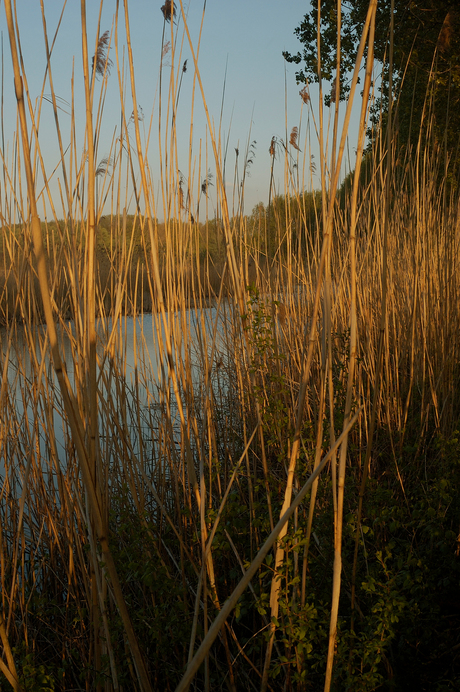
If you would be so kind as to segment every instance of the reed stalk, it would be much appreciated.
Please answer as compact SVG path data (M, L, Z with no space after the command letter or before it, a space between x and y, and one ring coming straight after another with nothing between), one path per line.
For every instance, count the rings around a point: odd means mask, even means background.
M337 71L331 115L314 114L307 87L302 90L297 125L267 144L268 203L248 214L246 184L254 134L248 133L246 151L236 152L233 194L227 186L231 135L224 142L222 112L217 125L207 101L199 65L206 1L195 46L182 1L155 8L163 27L158 93L150 114L143 114L130 4L117 2L112 29L104 32L102 2L96 7L93 26L84 0L80 0L82 65L72 68L70 114L63 116L55 89L57 39L65 24L65 8L51 37L43 1L40 6L45 56L39 99L32 106L17 21L10 0L5 3L18 105L18 131L9 144L1 140L0 346L2 355L0 395L0 497L1 681L16 690L31 688L40 676L56 689L232 689L288 690L358 688L366 692L418 675L421 654L434 665L452 659L455 631L432 614L451 596L437 569L453 575L460 510L456 501L460 300L458 194L445 178L445 158L434 138L432 97L427 93L423 131L413 151L399 149L392 104L384 141L381 130L364 150L371 95L376 1L370 2L342 125L340 129L341 7L338 3ZM364 48L368 48L354 174L339 184ZM120 125L102 154L110 78L118 81ZM41 129L47 108L52 108L59 162L49 173ZM313 191L311 149L315 137L320 145L321 191ZM179 148L179 123L185 118L191 135L188 151ZM199 134L198 97L204 103L203 138L194 143ZM318 17L318 74L321 70L321 13ZM159 147L159 175L152 166L154 147ZM77 120L78 101L85 102L85 118ZM443 680L454 674L446 662ZM321 105L327 87L320 82Z

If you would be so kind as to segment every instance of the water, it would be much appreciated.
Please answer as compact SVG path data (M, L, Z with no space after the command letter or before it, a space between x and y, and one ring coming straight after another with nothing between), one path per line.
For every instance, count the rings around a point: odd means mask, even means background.
M174 440L180 445L179 412L168 367L165 345L165 332L157 314L123 318L115 324L110 322L98 324L98 357L99 431L101 454L112 458L118 449L121 435L129 436L129 446L136 456L142 451L153 463L158 457L159 422L167 411L172 422ZM30 347L30 334L24 327L16 326L6 370L5 368L8 339L7 329L0 329L0 351L3 355L2 370L7 378L0 411L3 434L0 471L5 477L5 467L15 464L22 469L31 453L46 475L55 473L56 457L63 472L76 462L66 417L63 413L62 398L50 359L45 327L41 327L35 334L34 352ZM185 414L193 399L202 395L207 366L212 386L222 391L226 389L224 370L221 366L228 358L225 342L226 319L225 310L218 313L215 307L200 310L188 310L167 315L168 325L173 337L173 358L178 376ZM86 374L79 372L78 362L75 358L75 327L69 322L59 335L61 355L65 362L71 387L77 399L82 393ZM215 349L211 344L215 334Z

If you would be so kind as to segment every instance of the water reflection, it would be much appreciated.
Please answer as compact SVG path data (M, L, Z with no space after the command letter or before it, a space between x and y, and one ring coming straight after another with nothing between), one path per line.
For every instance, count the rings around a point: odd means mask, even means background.
M157 422L167 415L173 427L173 439L180 440L179 416L168 366L165 344L165 331L158 314L122 318L115 325L110 321L98 322L98 361L99 429L101 452L107 460L120 441L112 445L114 435L129 437L129 447L134 455L147 455L154 463L161 434ZM49 357L49 347L45 327L38 328L32 336L28 328L14 326L9 348L9 332L4 328L0 330L0 342L2 357L2 372L7 379L3 388L1 411L4 443L1 461L3 476L6 464L22 457L25 463L28 453L34 453L37 463L53 468L53 456L63 470L76 461L57 380ZM226 324L225 307L219 312L214 307L167 314L168 327L172 335L172 354L186 411L194 397L202 395L206 374L219 389L226 388L221 364L226 360L225 338ZM60 349L75 396L79 402L86 384L86 373L82 368L77 357L75 325L68 323L59 329Z

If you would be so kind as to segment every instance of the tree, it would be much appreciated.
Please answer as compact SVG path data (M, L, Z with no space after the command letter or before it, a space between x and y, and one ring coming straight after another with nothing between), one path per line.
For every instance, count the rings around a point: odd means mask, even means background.
M400 144L409 145L427 123L432 125L425 130L445 149L447 154L458 160L458 150L460 126L460 10L458 0L394 0L394 67L393 74L394 94L397 100L396 125ZM340 92L342 99L346 96L360 38L368 7L368 0L342 1L341 60ZM304 47L297 54L283 53L285 60L301 66L296 74L297 83L318 82L317 41L318 0L311 0L311 9L294 32ZM385 113L388 107L388 55L391 0L378 0L375 39L375 58L382 66L381 97L373 113L374 128L379 121L380 109ZM337 0L321 0L321 78L330 81L334 79L336 64L337 28ZM330 105L333 90L324 100Z

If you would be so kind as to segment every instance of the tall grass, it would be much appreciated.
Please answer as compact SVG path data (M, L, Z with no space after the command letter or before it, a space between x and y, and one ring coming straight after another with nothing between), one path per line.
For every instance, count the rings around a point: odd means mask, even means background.
M4 190L2 197L2 374L0 394L1 515L0 548L2 675L15 690L351 689L372 690L387 684L405 685L404 674L431 660L423 681L454 674L447 659L453 629L442 623L443 605L457 576L459 502L455 499L460 345L458 246L460 238L458 194L441 175L437 145L424 136L424 149L400 155L390 117L387 141L378 136L369 155L374 165L364 184L360 175L373 72L372 51L376 2L371 2L357 60L343 131L338 132L338 94L329 160L325 123L320 122L322 196L304 194L310 170L293 131L289 142L271 142L272 165L285 167L284 198L274 199L252 219L231 211L224 183L224 148L207 107L198 65L199 44L192 44L182 2L163 4L164 42L171 45L169 77L162 67L157 115L161 170L160 196L154 193L147 146L142 143L127 1L117 5L112 33L98 31L94 47L88 44L85 1L80 2L84 93L72 97L86 100L85 155L78 161L74 106L70 142L63 141L52 78L53 65L42 4L47 73L60 149L65 218L60 220L45 176L52 226L40 224L35 175L44 144L38 138L40 109L32 109L11 2L5 1L20 125L12 163L2 151ZM196 118L181 112L180 93L187 42L194 82L208 118L208 139L198 154L190 150L188 178L179 173L176 128L178 118ZM368 46L354 182L350 194L336 194L364 46ZM97 142L104 124L104 98L109 72L119 82L123 132L102 164L97 163ZM199 223L209 189L212 167L220 217ZM121 62L119 31L122 25L127 41L127 75ZM429 627L439 640L433 658L423 630ZM96 235L104 226L106 238L103 267ZM128 316L133 316L134 351L127 349ZM444 596L436 601L430 591L436 583ZM103 200L114 200L103 220Z

